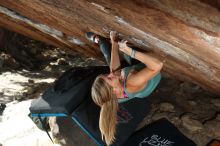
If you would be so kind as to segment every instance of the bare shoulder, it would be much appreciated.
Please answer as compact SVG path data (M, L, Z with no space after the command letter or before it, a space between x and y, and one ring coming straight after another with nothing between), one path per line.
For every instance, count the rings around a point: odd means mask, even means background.
M145 68L139 71L135 72L131 72L131 74L129 74L129 75L126 82L127 82L128 85L138 87L136 88L141 88L147 84L149 80L151 80L159 71L160 70L156 70L154 71L146 67Z
M127 79L125 85L126 89L129 93L133 93L137 92L141 90L147 85L148 81L142 82L138 81L138 78L136 78L136 75L138 71L134 70L133 70L128 74ZM134 78L136 79L133 79Z

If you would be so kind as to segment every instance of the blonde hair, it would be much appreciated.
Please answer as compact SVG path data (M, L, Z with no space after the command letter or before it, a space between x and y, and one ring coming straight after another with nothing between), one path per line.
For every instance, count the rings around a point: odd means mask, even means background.
M115 139L116 127L117 122L117 118L118 102L116 96L115 97L112 93L112 87L107 83L105 81L102 77L103 77L103 75L99 75L95 80L92 87L91 92L92 98L95 103L99 106L101 107L99 123L99 127L101 132L102 141L103 139L105 141L107 145L109 145L113 143Z

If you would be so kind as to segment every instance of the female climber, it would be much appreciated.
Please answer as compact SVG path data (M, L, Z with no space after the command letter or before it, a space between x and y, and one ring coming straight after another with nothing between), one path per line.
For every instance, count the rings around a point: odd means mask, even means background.
M111 43L105 38L95 34L91 32L86 32L86 37L90 40L98 44L105 58L107 63L110 67L110 73L97 76L92 86L91 93L93 101L99 106L101 107L99 123L99 127L101 132L102 139L109 145L114 141L115 137L117 120L117 116L118 104L130 100L134 98L144 98L150 95L156 87L160 81L161 77L160 72L164 64L156 58L148 54L135 50L127 45L127 41L122 40L118 42L116 40L116 32L110 31L110 37ZM124 56L124 60L126 60L127 64L131 64L131 59L134 60L134 59L139 61L139 63L120 69L122 65L120 61L120 55ZM119 50L121 51L119 54Z

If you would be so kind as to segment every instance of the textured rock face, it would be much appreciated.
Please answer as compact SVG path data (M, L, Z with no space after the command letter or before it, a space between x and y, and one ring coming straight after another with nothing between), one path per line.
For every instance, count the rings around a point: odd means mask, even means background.
M220 25L219 0L210 1L206 0L147 0L149 1L141 0L114 1L110 0L75 0L69 1L55 0L20 0L18 1L9 0L5 1L0 1L0 26L8 28L31 37L57 46L66 48L69 50L74 50L92 57L101 58L101 54L97 47L87 41L84 37L85 31L92 31L107 37L110 30L116 30L121 38L125 38L135 46L147 51L152 51L158 57L165 61L164 71L169 74L178 79L191 81L211 91L220 95Z

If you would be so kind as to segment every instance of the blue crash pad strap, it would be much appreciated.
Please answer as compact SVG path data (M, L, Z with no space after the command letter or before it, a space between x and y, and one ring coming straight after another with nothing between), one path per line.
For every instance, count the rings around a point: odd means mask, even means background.
M79 121L77 117L73 115L72 118L74 121L74 123L75 121L77 125L88 135L91 139L95 141L95 142L98 146L102 146L102 144L100 144L96 138L82 125Z
M53 117L51 116L60 117L68 116L66 114L62 113L55 113L57 114L51 113L44 113L40 114L31 114L32 117L38 117L40 115L42 117Z

